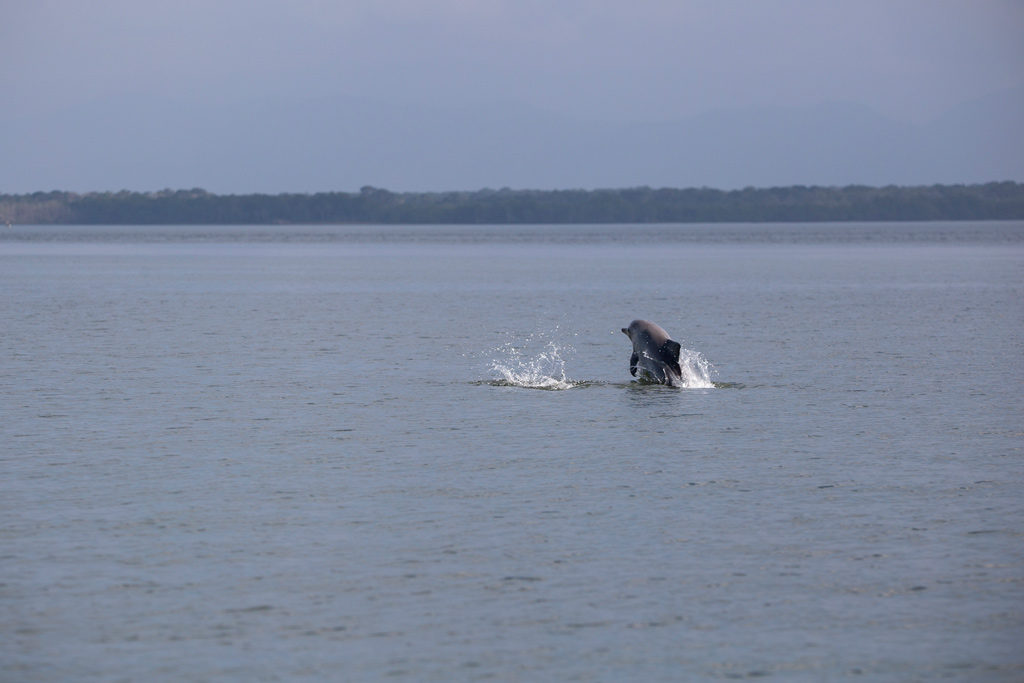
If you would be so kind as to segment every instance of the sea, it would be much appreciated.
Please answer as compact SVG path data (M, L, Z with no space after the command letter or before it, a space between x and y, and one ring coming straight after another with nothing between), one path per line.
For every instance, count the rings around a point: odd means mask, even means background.
M674 681L762 679L782 681L1024 681L1024 222L662 225L294 226L0 226L0 681ZM638 317L661 324L683 347L684 388L642 383L629 374L630 343L620 330Z

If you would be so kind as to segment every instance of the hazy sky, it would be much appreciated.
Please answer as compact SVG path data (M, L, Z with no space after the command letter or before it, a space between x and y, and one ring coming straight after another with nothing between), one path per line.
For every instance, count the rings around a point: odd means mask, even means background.
M0 86L7 117L32 116L128 96L153 94L192 106L223 101L345 95L405 104L443 103L447 106L502 102L525 104L568 116L604 121L676 119L719 108L843 101L865 105L889 117L920 123L953 104L1024 84L1024 2L1017 0L320 0L0 0Z
M412 101L428 98L453 101L517 100L569 113L608 117L671 117L722 106L834 99L861 102L888 114L920 117L937 108L1024 82L1024 3L1019 0L810 0L702 1L666 0L322 0L92 0L4 0L0 27L2 90L6 106L46 106L117 93L153 91L188 98L220 90L229 95L322 91Z

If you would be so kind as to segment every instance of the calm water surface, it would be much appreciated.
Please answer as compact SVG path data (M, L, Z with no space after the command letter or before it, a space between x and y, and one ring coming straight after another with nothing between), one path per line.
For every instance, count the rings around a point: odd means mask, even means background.
M1024 678L1024 223L826 225L422 227L14 227L0 237L0 680L681 680L763 678L785 681L1016 681ZM693 385L683 390L634 383L628 372L629 342L618 330L637 316L656 320L688 349Z

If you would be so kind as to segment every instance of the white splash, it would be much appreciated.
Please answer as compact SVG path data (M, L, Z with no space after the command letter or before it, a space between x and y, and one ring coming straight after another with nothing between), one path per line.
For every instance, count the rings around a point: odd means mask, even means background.
M681 377L684 388L714 388L715 385L711 378L712 372L712 367L709 361L698 351L682 348L680 352L679 363L682 373Z
M604 382L570 380L566 373L567 361L571 361L575 354L575 349L572 345L552 340L550 335L537 333L517 338L491 350L489 354L490 371L496 376L486 383L493 385L546 390L565 390L579 387L602 386ZM717 387L712 378L714 367L699 351L681 348L679 362L682 373L679 388L706 389Z
M497 384L527 388L551 390L561 390L573 388L579 384L567 378L565 369L566 359L562 355L571 356L575 351L573 347L559 344L553 341L547 341L541 352L530 355L528 349L510 341L494 351L501 356L492 360L491 369L502 377Z

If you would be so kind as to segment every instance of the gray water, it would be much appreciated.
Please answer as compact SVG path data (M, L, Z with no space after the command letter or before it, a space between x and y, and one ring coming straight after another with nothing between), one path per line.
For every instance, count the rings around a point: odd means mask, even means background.
M690 680L765 677L782 681L1008 681L1024 679L1024 366L1024 223L667 226L379 227L13 227L0 236L0 681L354 680ZM619 330L638 316L656 321L682 343L691 372L689 389L635 383L628 373L629 343Z

